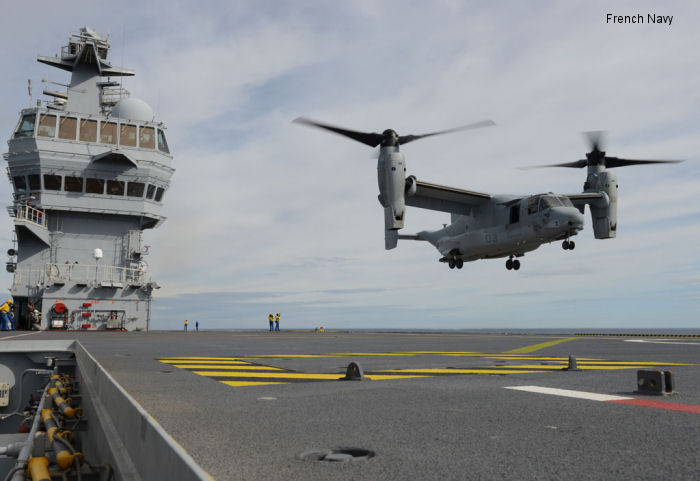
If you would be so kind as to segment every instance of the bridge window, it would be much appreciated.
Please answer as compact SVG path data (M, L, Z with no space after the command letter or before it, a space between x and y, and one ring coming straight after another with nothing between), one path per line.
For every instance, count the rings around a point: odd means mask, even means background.
M136 182L129 182L127 185L127 196L134 197L143 197L145 185L144 183Z
M26 192L27 188L27 185L26 180L24 176L14 176L13 179L15 190L18 193L22 193Z
M156 188L154 185L150 184L149 184L147 188L146 197L149 199L153 199L155 192Z
M110 122L103 122L101 125L100 138L100 142L110 144L116 144L117 132L117 124Z
M155 143L154 128L150 127L140 127L139 132L139 147L144 148L155 149Z
M162 198L164 193L164 189L162 187L158 187L156 191L155 198L155 200L156 202L160 202Z
M120 145L135 147L136 145L136 125L126 125L122 124L120 130Z
M34 130L36 119L36 114L28 114L23 116L21 120L17 130L14 135L14 138L31 137L34 135Z
M44 190L61 190L62 179L61 176L57 175L48 174L44 174Z
M93 194L104 194L105 180L101 179L91 178L86 178L86 188L85 192Z
M80 123L80 131L79 138L81 141L92 142L97 142L97 120L91 120L83 119Z
M79 177L65 176L64 189L67 192L77 192L82 193L83 189L83 178Z
M49 137L53 138L56 134L56 126L57 116L53 115L44 114L39 116L39 125L37 134L38 136Z
M76 139L77 123L77 119L70 117L61 117L59 123L59 131L58 135L60 139L74 140Z
M169 151L167 143L164 132L160 129L158 129L158 149L163 152L168 153L169 153Z
M40 175L38 174L30 174L29 176L28 174L29 185L29 189L32 190L39 190L41 189L40 182Z
M107 180L107 194L109 195L124 196L124 186L125 182L121 181L113 180Z

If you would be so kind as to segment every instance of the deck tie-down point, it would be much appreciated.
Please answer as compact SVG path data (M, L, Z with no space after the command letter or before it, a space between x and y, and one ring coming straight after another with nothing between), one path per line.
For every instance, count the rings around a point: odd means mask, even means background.
M349 380L360 381L365 380L364 372L358 362L352 362L348 364L345 377L339 379L342 380Z
M577 361L575 356L571 355L570 354L568 361L568 365L567 367L562 369L562 370L569 371L580 371L581 369L577 367Z
M661 395L667 395L674 394L674 377L672 371L648 370L637 370L637 384L638 388L636 392L640 394Z

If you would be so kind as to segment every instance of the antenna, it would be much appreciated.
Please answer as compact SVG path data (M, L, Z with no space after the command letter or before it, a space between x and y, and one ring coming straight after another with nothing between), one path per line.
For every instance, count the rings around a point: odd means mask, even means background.
M29 108L31 108L32 104L32 84L31 79L28 79L28 85L29 103Z

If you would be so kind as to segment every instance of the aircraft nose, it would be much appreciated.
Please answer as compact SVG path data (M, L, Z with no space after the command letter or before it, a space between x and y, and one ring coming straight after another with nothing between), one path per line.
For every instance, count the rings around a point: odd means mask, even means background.
M549 222L550 227L559 229L565 226L578 231L583 229L584 217L576 207L560 207L551 208L551 212Z
M578 230L582 230L584 225L584 215L576 208L567 208L567 215L568 219L567 221L568 225Z

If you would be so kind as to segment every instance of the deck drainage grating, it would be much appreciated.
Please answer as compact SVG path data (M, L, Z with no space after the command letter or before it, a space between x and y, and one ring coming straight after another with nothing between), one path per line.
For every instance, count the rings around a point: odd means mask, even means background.
M331 450L315 450L303 452L297 456L300 459L306 461L344 462L368 459L374 457L375 453L372 451L360 448L339 448Z

